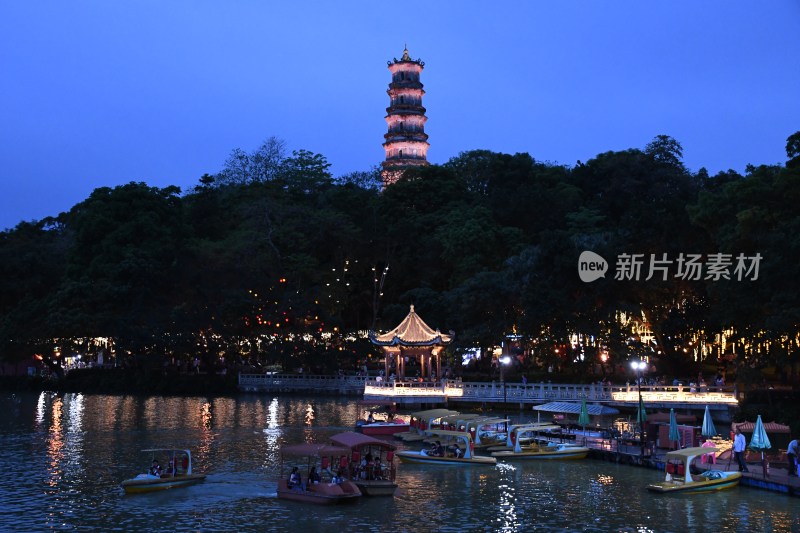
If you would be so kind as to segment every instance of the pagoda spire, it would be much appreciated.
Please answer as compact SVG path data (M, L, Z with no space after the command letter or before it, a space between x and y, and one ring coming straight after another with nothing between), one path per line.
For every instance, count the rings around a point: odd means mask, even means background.
M387 114L385 118L389 130L384 136L385 160L382 164L382 175L385 187L397 181L406 169L430 165L427 160L428 136L423 130L427 119L425 115L426 110L422 105L422 98L425 92L419 78L425 63L418 59L412 59L406 45L401 58L386 62L393 78L386 93L390 96L390 106L386 108Z

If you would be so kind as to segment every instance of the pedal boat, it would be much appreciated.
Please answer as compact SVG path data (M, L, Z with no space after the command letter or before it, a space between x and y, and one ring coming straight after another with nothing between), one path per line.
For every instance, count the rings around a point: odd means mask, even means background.
M453 455L437 456L428 454L426 450L416 451L405 450L396 453L402 462L410 463L456 466L489 465L496 465L497 460L493 457L474 455L474 443L470 434L466 432L445 430L435 430L426 432L428 436L436 437L442 440L453 442L460 448L464 450L463 456L459 457Z
M739 484L743 473L734 471L708 470L699 475L692 475L690 467L695 458L710 453L717 453L720 449L713 447L694 447L667 452L666 476L664 481L646 485L649 491L657 493L692 493L711 492L733 488Z
M529 434L535 440L535 434L543 430L540 424L516 427L512 433L514 444L513 450L504 450L492 452L492 456L499 459L559 460L576 459L585 459L589 452L589 448L575 445L570 443L558 443L534 440L528 445L524 446L520 443L527 441Z
M560 429L560 426L550 423L538 423L518 424L509 426L504 444L494 445L486 447L486 452L514 451L518 444L522 449L536 445L535 435L541 432L548 432L552 430ZM521 431L525 431L525 435L520 436Z
M391 443L362 434L348 431L331 436L330 439L333 445L349 448L349 456L340 456L340 468L347 469L348 476L359 489L364 496L393 496L397 488L395 481L396 471L394 456L396 447ZM370 463L365 469L360 467L361 458L368 455L379 458L380 467Z
M157 475L146 473L140 474L133 478L122 481L121 485L126 494L132 494L152 492L187 486L204 480L207 475L192 473L192 458L190 450L185 449L157 448L141 450L151 455L152 459L166 459L164 463L174 465L171 471Z
M360 490L351 480L343 479L338 482L328 481L321 481L317 483L308 483L308 475L312 466L319 466L320 472L328 472L331 459L350 455L350 450L345 447L314 443L303 443L281 447L281 477L278 482L277 495L279 499L326 505L353 502L362 496ZM307 459L307 469L300 484L293 487L288 486L288 476L284 476L284 463L290 461L298 462L302 457Z

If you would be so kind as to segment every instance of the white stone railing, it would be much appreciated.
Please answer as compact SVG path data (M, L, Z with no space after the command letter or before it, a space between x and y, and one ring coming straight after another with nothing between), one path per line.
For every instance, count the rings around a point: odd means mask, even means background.
M333 390L370 396L422 396L493 402L536 403L555 401L572 401L638 403L639 389L636 385L612 386L596 384L514 383L504 382L463 382L459 380L446 380L442 382L394 381L379 380L360 376L352 376L239 374L239 385L241 390ZM737 405L736 392L732 387L700 391L683 386L641 386L642 399L646 404L663 403L687 403Z

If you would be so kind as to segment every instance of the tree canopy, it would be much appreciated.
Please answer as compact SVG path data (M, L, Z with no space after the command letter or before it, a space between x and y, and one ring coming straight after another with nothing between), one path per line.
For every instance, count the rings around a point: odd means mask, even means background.
M13 361L54 350L68 339L111 338L123 353L185 357L202 351L210 360L221 356L323 366L365 357L372 347L351 339L358 332L395 327L412 303L430 325L457 332L454 352L500 344L511 331L525 339L525 365L607 369L636 353L645 353L662 373L681 373L710 361L734 368L776 366L786 379L795 379L799 344L800 218L796 207L800 198L800 131L787 138L787 165L750 166L745 174L687 170L679 141L661 134L644 147L604 153L573 167L538 161L526 153L463 152L446 163L406 172L398 182L381 191L378 167L334 178L325 156L301 149L288 154L283 141L272 137L252 153L234 150L219 173L201 176L196 186L182 195L177 187L155 188L139 182L100 188L65 214L0 232L0 360ZM578 256L588 249L609 261L605 277L590 284L578 277ZM727 265L725 276L708 269L717 268ZM308 356L310 346L321 356Z

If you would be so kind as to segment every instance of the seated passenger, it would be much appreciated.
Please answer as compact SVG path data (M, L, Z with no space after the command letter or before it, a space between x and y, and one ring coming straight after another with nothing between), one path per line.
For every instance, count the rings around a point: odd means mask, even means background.
M152 462L149 472L152 475L161 477L162 470L158 461L154 459Z
M298 471L298 467L293 467L288 479L287 484L288 488L298 490L302 490L301 481L301 477Z
M316 467L312 467L308 478L309 483L316 484L314 483L319 483L321 479L319 474L316 469Z

